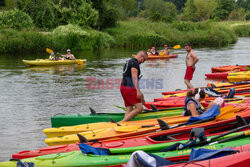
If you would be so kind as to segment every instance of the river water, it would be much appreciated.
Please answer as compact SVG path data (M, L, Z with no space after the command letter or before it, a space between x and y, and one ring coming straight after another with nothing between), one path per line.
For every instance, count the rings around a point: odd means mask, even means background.
M44 143L45 136L42 132L43 129L51 126L50 121L50 117L58 113L68 114L85 113L89 113L89 106L100 112L123 112L113 105L123 106L123 100L117 87L121 78L123 66L126 61L131 58L131 54L139 50L111 49L100 50L102 51L74 53L77 58L85 58L88 60L84 67L72 66L40 67L26 68L21 59L26 59L47 58L49 54L0 55L0 161L4 161L10 159L12 154L20 151L34 149L46 146ZM180 57L167 60L162 60L148 61L141 65L141 69L143 76L142 91L144 94L146 101L151 101L155 98L162 97L160 92L186 88L183 80L185 72L185 59L186 53L184 49L174 50L172 48L173 53L177 53ZM249 54L250 56L250 38L239 38L238 43L221 48L193 48L199 58L194 77L191 83L195 86L205 86L209 80L205 80L204 73L210 73L212 66L243 64L250 64ZM99 84L88 84L89 77L99 80ZM106 84L107 80L109 84Z

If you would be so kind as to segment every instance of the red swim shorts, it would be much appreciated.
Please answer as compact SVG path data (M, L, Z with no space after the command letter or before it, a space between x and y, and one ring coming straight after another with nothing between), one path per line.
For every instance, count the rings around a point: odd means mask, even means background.
M126 107L131 106L132 106L137 103L142 103L141 99L137 99L137 92L135 88L131 87L121 86L120 89L122 96L124 100L124 102Z
M186 73L184 79L188 80L192 80L194 71L196 71L194 70L196 69L191 66L187 66L186 71Z

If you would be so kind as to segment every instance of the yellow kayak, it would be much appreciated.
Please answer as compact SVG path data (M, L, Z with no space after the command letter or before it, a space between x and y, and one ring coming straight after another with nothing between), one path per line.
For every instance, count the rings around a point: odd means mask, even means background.
M88 60L84 59L68 60L55 60L41 59L38 59L34 60L22 60L25 65L28 66L46 66L61 65L66 65L77 64L82 65Z
M250 75L238 75L236 76L227 76L227 79L231 82L236 82L245 81L249 81L250 79Z
M79 133L82 132L97 130L105 128L112 128L116 126L117 125L116 123L106 122L97 122L99 123L94 123L78 125L74 126L68 126L57 128L48 128L43 130L44 134L49 138L53 137L62 136ZM156 125L158 124L157 119L149 119L147 120L131 121L119 123L120 125L125 126L135 126L133 125L140 126L145 126ZM167 117L160 118L165 121L169 124L172 124L181 123L186 121L190 118L188 117L184 117L181 115L177 116Z
M97 139L102 140L111 140L130 136L139 135L141 134L153 132L161 128L157 124L150 126L149 125L137 123L139 124L130 125L114 126L110 128L105 128L104 125L102 129L91 130L79 133L83 136L88 140L93 140ZM77 134L73 134L71 135L70 135L55 137L45 139L45 143L50 146L53 145L58 145L74 143L79 141ZM235 117L235 116L243 108L235 108L231 106L226 106L228 107L221 108L220 115L215 118L217 119L206 123L211 123L211 122L223 120ZM182 118L166 121L169 126L170 124L170 126L186 122L188 121L189 117L186 117L182 116ZM130 122L125 122L128 123Z
M228 74L228 76L233 76L246 75L250 75L250 71L245 71L241 72L233 72Z

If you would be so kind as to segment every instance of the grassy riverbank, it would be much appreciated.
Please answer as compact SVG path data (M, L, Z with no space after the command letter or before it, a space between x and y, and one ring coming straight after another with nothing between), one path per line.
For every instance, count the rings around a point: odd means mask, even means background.
M0 52L10 53L23 52L43 52L47 48L51 48L55 50L60 51L70 48L75 51L86 50L90 50L99 48L114 47L128 47L130 48L143 47L147 48L151 46L161 46L166 43L171 46L178 44L182 44L189 42L198 47L218 46L219 47L228 45L237 41L237 36L242 37L250 37L250 22L196 22L198 23L190 22L175 22L170 24L159 22L151 22L144 19L131 19L129 20L120 22L116 27L104 29L103 32L91 29L83 29L77 26L70 25L64 26L60 26L50 32L43 32L33 29L13 30L15 29L0 29Z

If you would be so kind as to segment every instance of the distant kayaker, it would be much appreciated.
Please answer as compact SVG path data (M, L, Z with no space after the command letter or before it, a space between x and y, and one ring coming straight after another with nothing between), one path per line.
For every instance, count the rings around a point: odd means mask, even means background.
M224 106L224 100L221 98L220 97L215 99L212 103L211 101L208 106L204 109L200 102L205 99L206 93L205 95L205 91L201 88L194 88L196 89L189 90L187 93L185 101L184 112L183 116L197 116L201 114L209 109L213 106L218 104L219 105L222 107Z
M49 57L49 60L56 60L56 56L55 56L54 52L52 52Z
M186 63L186 73L184 79L185 84L186 84L188 89L194 88L193 87L193 85L189 82L192 80L194 71L195 71L195 65L199 60L195 53L191 47L191 45L192 44L188 43L184 45L186 52L187 50Z
M151 55L159 55L159 54L155 49L157 48L153 47L152 48L150 52Z
M71 55L71 50L69 49L67 49L67 54L65 55L60 55L66 59L71 60L75 60L76 59L72 53Z
M147 60L148 56L146 51L139 51L135 57L126 62L123 69L123 78L121 84L120 90L126 107L126 112L123 120L121 121L128 121L135 117L138 113L140 113L143 109L144 98L139 87L140 71L140 64Z
M168 47L165 43L164 47L164 51L163 49L164 55L169 55L171 51L170 52L170 48L169 50Z

